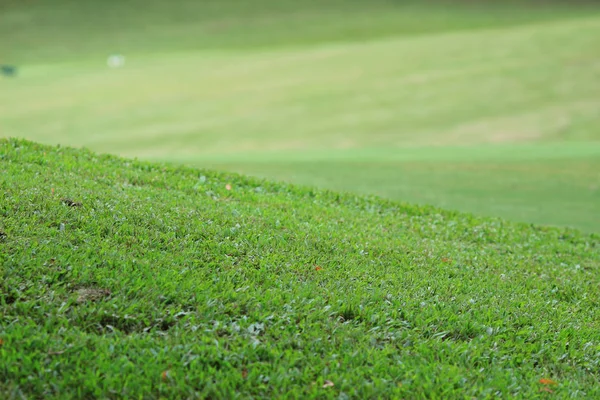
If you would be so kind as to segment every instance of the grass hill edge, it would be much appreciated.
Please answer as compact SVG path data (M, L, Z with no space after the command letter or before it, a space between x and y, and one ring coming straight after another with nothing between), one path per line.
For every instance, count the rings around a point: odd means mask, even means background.
M310 398L392 398L537 397L550 390L559 398L600 396L597 373L600 363L600 303L597 296L600 273L600 236L567 229L527 225L369 197L355 196L186 167L129 160L80 150L11 139L0 141L0 297L0 392L3 398L161 397L214 398L295 397Z

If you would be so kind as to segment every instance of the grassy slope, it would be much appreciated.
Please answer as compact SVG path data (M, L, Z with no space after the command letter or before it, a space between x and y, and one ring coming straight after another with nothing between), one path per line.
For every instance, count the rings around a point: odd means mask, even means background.
M573 226L588 231L600 232L600 152L599 77L600 17L592 5L522 3L518 6L494 5L419 5L414 2L356 1L255 2L249 10L237 8L248 2L179 2L180 6L163 9L165 2L148 2L141 14L138 0L111 3L98 9L91 3L65 1L61 7L37 0L35 6L16 1L3 3L7 12L0 13L0 36L10 33L11 41L2 41L0 54L25 63L19 79L0 81L0 136L26 137L40 142L84 145L96 150L131 156L179 161L338 189L370 193L522 221ZM127 68L117 71L105 69L104 58L111 51L123 51L128 57ZM522 147L523 143L545 144Z
M22 141L0 141L0 297L0 398L17 398L21 395L48 398L133 397L157 398L204 397L377 398L451 398L542 397L540 378L554 379L554 398L599 398L598 370L600 366L600 304L596 295L600 272L600 238L575 231L536 227L369 198L362 198L179 167L143 163L64 148L53 148ZM60 200L66 197L82 204L71 208Z
M333 160L323 157L310 160L297 160L292 156L287 160L280 159L228 163L216 162L201 163L222 170L243 171L253 175L280 179L308 185L315 185L325 188L371 194L422 204L434 204L443 208L475 212L541 224L553 224L576 227L591 232L600 232L600 148L578 145L545 146L538 144L522 147L523 154L514 156L514 148L492 147L463 148L417 149L397 152L391 157L374 156L339 157ZM419 151L428 153L422 156Z

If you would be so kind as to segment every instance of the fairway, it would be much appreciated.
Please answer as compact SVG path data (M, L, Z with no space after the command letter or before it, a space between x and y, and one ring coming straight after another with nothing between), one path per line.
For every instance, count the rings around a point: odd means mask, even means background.
M577 5L509 3L502 5L455 5L357 1L256 2L252 8L241 2L180 2L181 7L167 10L152 1L143 14L135 12L138 2L129 0L92 13L91 6L67 2L59 9L8 2L0 16L0 33L14 38L0 44L3 56L22 65L17 78L0 80L0 137L25 137L43 143L82 146L101 152L222 169L326 188L367 194L527 222L575 227L590 232L600 232L600 52L600 8L586 3ZM114 52L126 55L124 68L109 69L105 57ZM64 23L77 14L93 14L92 22ZM38 29L33 25L41 20L49 22ZM110 18L110 9L121 19Z

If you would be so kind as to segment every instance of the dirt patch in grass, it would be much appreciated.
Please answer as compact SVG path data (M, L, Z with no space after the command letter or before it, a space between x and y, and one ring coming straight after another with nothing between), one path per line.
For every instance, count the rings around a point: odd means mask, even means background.
M94 302L102 300L107 298L111 295L110 291L106 289L92 288L81 288L76 290L77 296L76 302L80 304L90 302Z

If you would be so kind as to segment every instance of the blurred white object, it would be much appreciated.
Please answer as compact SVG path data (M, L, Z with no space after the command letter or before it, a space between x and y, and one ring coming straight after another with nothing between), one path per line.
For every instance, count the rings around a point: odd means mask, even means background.
M107 65L111 68L118 68L124 66L125 62L125 58L123 55L117 54L113 54L108 57L107 61Z

